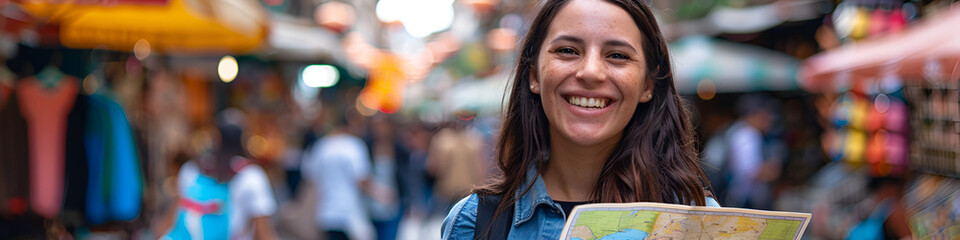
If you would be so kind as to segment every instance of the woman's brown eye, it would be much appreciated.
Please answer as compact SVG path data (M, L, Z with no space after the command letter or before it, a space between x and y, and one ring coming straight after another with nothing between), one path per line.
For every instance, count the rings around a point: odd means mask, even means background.
M630 59L630 57L624 54L616 53L612 54L611 53L610 57L615 59L628 60Z
M575 52L572 48L561 48L555 51L562 54L576 54L576 50Z

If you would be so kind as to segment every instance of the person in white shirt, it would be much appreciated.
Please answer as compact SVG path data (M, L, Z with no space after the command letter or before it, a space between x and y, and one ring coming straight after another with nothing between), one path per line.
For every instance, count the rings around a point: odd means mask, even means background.
M737 108L741 116L728 130L730 157L731 178L728 187L725 204L732 206L756 208L767 208L770 200L769 193L769 183L779 176L779 162L775 160L767 161L764 156L765 147L764 134L772 128L774 119L774 108L775 100L768 96L755 94L741 97L738 101Z
M318 191L318 202L316 216L316 220L328 240L346 239L365 240L375 239L376 235L362 197L364 193L375 200L387 203L394 200L396 193L391 189L383 186L371 180L371 170L369 153L363 140L348 131L346 118L341 117L336 128L329 132L326 136L314 143L304 156L301 170L305 179L314 183Z

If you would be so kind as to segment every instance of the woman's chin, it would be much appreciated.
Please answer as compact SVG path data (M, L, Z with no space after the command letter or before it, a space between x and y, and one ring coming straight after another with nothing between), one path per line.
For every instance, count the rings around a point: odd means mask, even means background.
M604 131L602 127L590 127L586 128L572 128L568 130L566 135L568 142L578 146L587 147L597 146L609 142L617 142L612 140L614 134L609 134L608 131Z

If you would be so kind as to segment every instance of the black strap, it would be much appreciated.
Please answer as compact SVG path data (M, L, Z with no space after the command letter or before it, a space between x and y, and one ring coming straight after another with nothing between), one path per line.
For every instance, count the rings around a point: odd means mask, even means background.
M500 196L492 195L482 196L484 195L478 195L479 199L478 203L477 222L476 220L474 239L477 240L498 239L507 239L510 230L513 217L513 207L512 205L494 218L493 218L497 208L502 199Z

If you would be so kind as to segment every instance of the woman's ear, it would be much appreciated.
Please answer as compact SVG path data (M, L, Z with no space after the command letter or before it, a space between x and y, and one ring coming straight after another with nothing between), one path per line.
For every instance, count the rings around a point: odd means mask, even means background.
M640 92L640 103L646 103L653 99L653 90L654 88L653 79L648 78L644 83Z
M542 90L535 66L531 66L529 72L529 81L530 85L529 87L531 92L535 94L540 94L541 90Z

